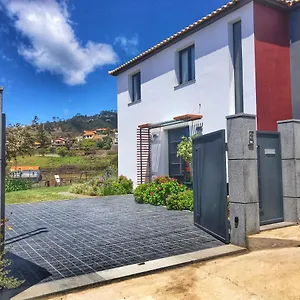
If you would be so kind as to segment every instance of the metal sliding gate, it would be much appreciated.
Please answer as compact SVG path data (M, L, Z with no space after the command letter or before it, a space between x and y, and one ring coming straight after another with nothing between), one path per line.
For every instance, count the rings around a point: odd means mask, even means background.
M225 130L221 130L205 135L199 137L193 140L193 171L194 193L194 224L225 243L229 243L230 238L229 235L227 199L226 163L226 153Z

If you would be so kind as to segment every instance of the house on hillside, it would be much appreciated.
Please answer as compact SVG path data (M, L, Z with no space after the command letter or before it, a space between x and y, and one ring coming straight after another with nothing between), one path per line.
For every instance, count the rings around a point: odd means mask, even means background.
M38 149L39 148L41 147L41 143L36 141L35 143L34 141L34 147Z
M97 135L107 135L109 132L109 128L99 128L95 130Z
M66 142L64 138L60 137L61 138L56 138L56 139L52 141L52 146L56 147L65 146Z
M225 128L226 116L238 113L257 114L257 130L277 131L277 120L300 118L300 88L299 82L300 58L300 2L281 0L232 0L225 5L113 70L108 73L117 77L119 174L125 174L134 180L135 184L150 180L152 176L168 174L180 180L184 179L186 169L181 159L176 156L177 146L183 136L188 136L198 132L206 133Z
M103 137L99 134L98 134L96 130L88 131L89 130L85 131L84 131L81 137L81 139L88 139L101 140L102 138Z
M90 131L87 130L83 132L82 137L84 139L91 139L96 135L96 131L92 130L93 131Z
M10 175L12 178L29 179L33 181L34 182L39 182L41 179L41 175L40 168L37 166L15 166L10 168Z

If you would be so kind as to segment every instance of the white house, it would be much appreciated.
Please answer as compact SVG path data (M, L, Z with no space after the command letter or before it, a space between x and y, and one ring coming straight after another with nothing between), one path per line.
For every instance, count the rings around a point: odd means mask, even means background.
M289 19L291 14L292 3L288 1L270 0L233 0L209 15L182 30L112 71L108 73L117 77L119 173L132 178L136 184L147 181L154 176L168 174L184 182L186 169L181 159L176 156L177 145L183 135L190 135L201 129L205 133L225 128L226 116L237 113L258 114L258 128L265 130L276 130L276 121L293 117L291 87Z

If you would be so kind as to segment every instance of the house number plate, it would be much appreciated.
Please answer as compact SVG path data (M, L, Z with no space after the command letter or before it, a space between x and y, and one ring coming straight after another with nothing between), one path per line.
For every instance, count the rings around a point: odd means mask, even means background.
M265 155L276 155L276 150L274 149L265 149Z

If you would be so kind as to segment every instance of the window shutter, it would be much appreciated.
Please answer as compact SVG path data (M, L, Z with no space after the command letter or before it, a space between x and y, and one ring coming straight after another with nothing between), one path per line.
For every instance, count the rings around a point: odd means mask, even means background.
M150 136L150 129L148 128L138 128L137 131L137 183L140 184L145 183L149 183L151 179L151 157Z

